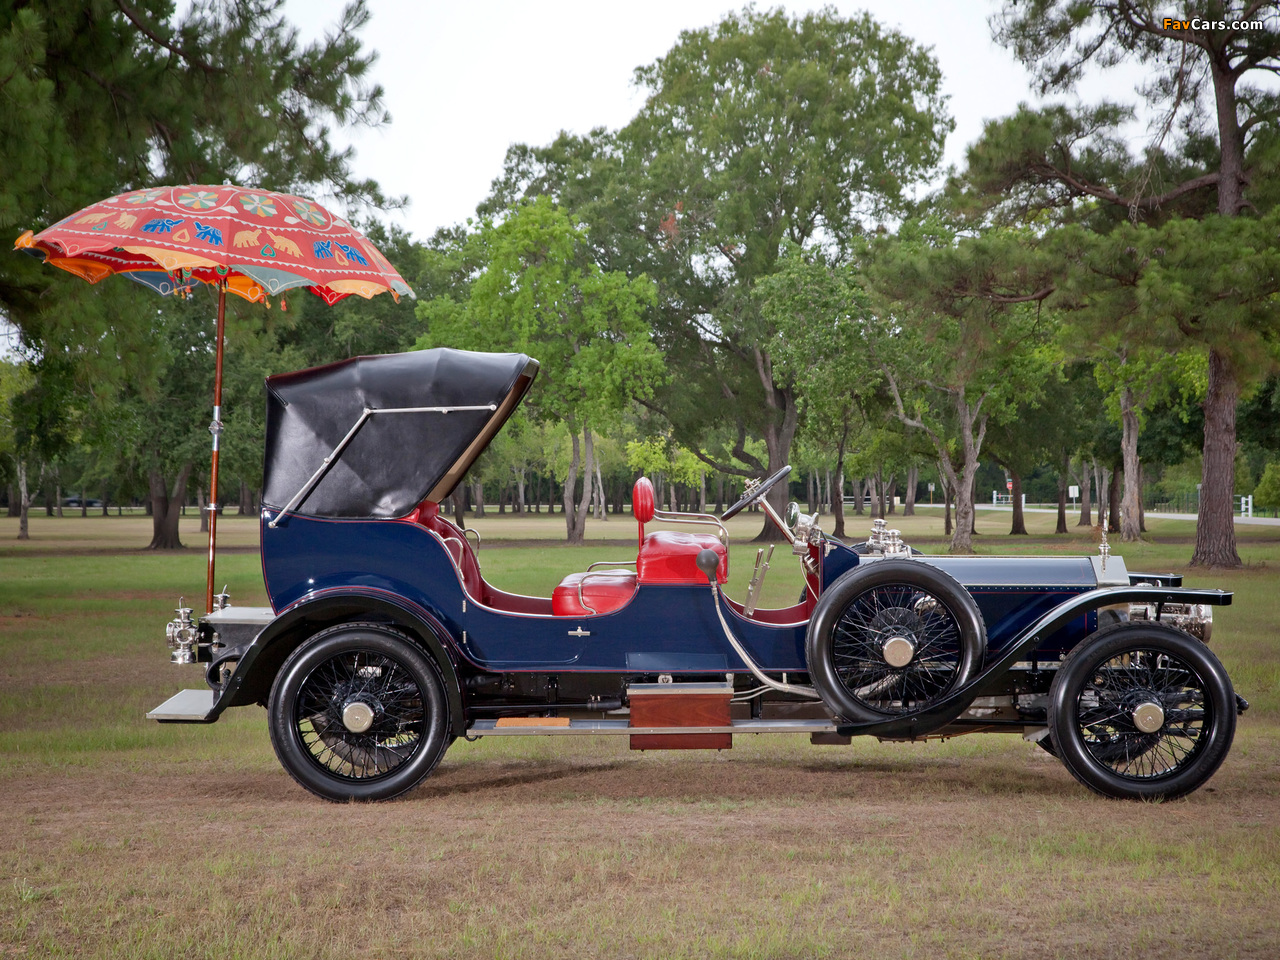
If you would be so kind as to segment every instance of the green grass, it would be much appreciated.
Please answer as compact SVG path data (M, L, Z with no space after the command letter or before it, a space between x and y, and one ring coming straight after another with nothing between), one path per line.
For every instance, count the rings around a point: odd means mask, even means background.
M193 958L575 957L1150 957L1274 957L1280 954L1280 656L1274 637L1280 614L1280 528L1241 528L1242 571L1186 571L1193 528L1188 521L1153 521L1150 542L1115 547L1131 568L1188 572L1188 583L1235 590L1235 605L1217 611L1213 646L1254 708L1242 719L1231 755L1210 785L1182 801L1156 805L1112 803L1090 795L1047 755L1015 736L983 735L936 743L812 747L801 737L738 737L731 752L632 753L618 739L495 738L453 745L436 775L403 802L370 807L323 805L295 786L274 760L260 708L237 709L212 726L149 724L142 714L178 688L199 684L199 669L170 667L161 630L180 594L199 598L205 576L197 531L183 531L191 549L167 557L146 553L144 520L34 518L31 544L12 542L12 521L0 521L0 831L0 953L30 957ZM593 526L593 544L565 547L559 518L484 518L481 560L488 577L505 590L546 594L564 573L634 551L634 526L623 517ZM1089 535L1051 538L1052 515L1031 515L1034 538L1007 538L1008 514L979 515L981 552L1094 553ZM218 567L237 603L264 603L252 521L232 519L222 525L237 552L221 556ZM741 597L753 558L758 516L734 522L731 593ZM767 583L766 603L790 603L800 591L797 564L779 547ZM929 515L896 521L912 542L942 549L940 517Z

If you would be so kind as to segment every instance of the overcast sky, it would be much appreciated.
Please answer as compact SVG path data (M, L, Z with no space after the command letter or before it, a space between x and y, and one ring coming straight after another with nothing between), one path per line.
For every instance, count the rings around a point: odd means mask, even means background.
M383 85L393 122L384 130L355 132L356 173L377 179L388 194L409 196L409 210L391 216L420 238L470 217L499 171L507 147L514 142L546 144L562 129L581 134L596 126L621 127L634 115L644 100L632 83L633 70L662 56L675 44L681 31L711 25L736 6L723 0L649 0L645 3L481 0L371 0L373 18L361 35L366 46L380 53L373 75ZM866 8L881 22L935 49L956 127L946 146L945 163L961 164L965 147L979 136L984 120L1010 114L1020 101L1034 100L1026 71L1002 48L992 43L987 19L997 5L979 0L924 2L878 0L833 5L846 16ZM289 0L288 13L308 37L318 36L337 21L342 0ZM1104 97L1136 103L1135 85L1143 77L1138 67L1124 67L1081 87L1081 100ZM793 14L821 7L819 3L787 3L786 9Z

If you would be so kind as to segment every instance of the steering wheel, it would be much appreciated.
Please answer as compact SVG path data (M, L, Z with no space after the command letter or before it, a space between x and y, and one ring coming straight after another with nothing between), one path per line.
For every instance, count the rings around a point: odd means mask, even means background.
M729 520L743 509L761 498L775 485L790 473L791 465L786 465L767 478L760 482L755 488L744 494L740 500L728 508L721 516L721 520Z

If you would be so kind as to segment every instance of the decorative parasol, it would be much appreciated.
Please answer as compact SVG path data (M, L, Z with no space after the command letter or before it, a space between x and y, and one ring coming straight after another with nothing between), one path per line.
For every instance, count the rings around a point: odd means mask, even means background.
M414 293L384 256L363 234L310 199L291 195L226 185L164 187L127 192L81 209L37 234L25 231L14 246L92 283L120 273L165 295L185 294L198 282L215 284L218 298L210 489L207 611L213 613L219 446L226 292L256 303L303 286L330 304L353 294L367 299L384 292L413 297Z

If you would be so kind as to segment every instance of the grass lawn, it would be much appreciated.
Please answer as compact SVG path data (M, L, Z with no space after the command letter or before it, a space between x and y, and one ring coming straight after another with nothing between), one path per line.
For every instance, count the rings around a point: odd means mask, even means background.
M163 556L146 552L146 517L32 517L30 543L16 542L16 520L0 522L0 955L38 957L328 958L447 957L1259 957L1280 957L1280 698L1280 527L1239 527L1243 570L1224 574L1185 570L1195 530L1189 521L1153 521L1147 543L1112 547L1134 569L1183 571L1189 584L1235 590L1235 604L1217 610L1213 646L1253 708L1241 720L1232 753L1210 784L1185 800L1156 805L1109 802L1086 792L1051 756L1014 736L982 735L941 742L813 747L802 737L738 737L731 752L631 753L623 738L496 738L453 745L436 774L402 802L372 806L324 804L295 786L273 757L260 707L237 709L210 727L153 724L142 715L178 688L200 685L199 668L169 666L162 632L179 595L203 596L204 561L194 517L182 529L189 550ZM566 548L558 516L474 520L486 541L479 557L488 577L503 589L544 594L565 574L593 560L634 556L634 525L627 517L589 523L587 547ZM1093 553L1090 531L1052 538L1053 515L1029 514L1032 538L1007 538L1009 514L980 510L978 548L990 553ZM253 519L227 516L220 526L220 575L237 603L264 603ZM742 596L761 518L734 520L731 595ZM799 593L798 567L780 547L767 580L766 603L788 603ZM890 520L927 553L944 549L940 515ZM851 533L869 528L865 518L850 517Z

